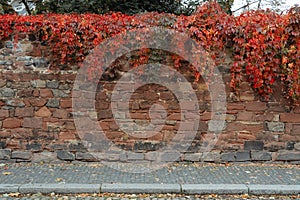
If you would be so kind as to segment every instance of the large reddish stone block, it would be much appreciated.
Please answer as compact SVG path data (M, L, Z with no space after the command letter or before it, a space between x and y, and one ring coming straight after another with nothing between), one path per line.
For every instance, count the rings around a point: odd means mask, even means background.
M42 128L43 126L43 119L41 118L35 117L31 117L33 118L24 118L23 127L28 128Z
M3 128L17 128L21 127L22 123L22 120L15 118L7 118L9 119L5 119L3 122Z

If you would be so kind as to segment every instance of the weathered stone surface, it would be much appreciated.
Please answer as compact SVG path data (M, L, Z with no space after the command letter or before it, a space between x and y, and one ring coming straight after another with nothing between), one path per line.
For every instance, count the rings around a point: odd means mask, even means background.
M54 97L65 98L69 97L69 94L68 94L61 90L57 89L52 89L52 94L53 92Z
M13 89L9 88L0 88L0 96L5 97L14 97L15 93Z
M13 151L12 154L11 158L15 159L30 160L32 156L32 153L27 151Z
M180 160L180 156L181 156L179 152L165 152L160 154L159 153L159 157L158 159L162 162L171 162L178 161Z
M69 147L65 144L53 144L49 146L51 150L67 150L68 148Z
M48 68L49 64L49 62L43 58L34 58L33 61L34 66L38 68Z
M244 150L263 150L264 146L264 142L262 141L245 141L244 144Z
M60 151L57 151L57 158L61 160L70 161L71 161L75 160L75 156L74 154L67 151L62 150L58 150Z
M93 161L97 161L97 158L91 154L89 153L78 152L77 154L76 152L76 160L86 161L90 162Z
M251 151L251 160L256 161L268 161L272 160L272 156L271 153L263 151Z
M157 160L158 156L158 152L149 152L145 153L145 159L150 161L154 161Z
M300 142L294 144L294 149L298 151L300 151Z
M20 119L14 118L8 118L4 120L3 123L3 128L8 128L8 129L21 127L22 121Z
M34 108L32 107L26 107L24 108L16 108L15 111L15 116L20 117L32 117L34 114Z
M250 161L250 152L248 151L239 151L237 152L236 153L236 161L239 162Z
M202 160L202 161L207 162L219 162L221 158L221 156L220 151L212 151L214 152L203 153Z
M6 160L10 159L11 155L11 150L9 149L0 149L0 159L2 160Z
M23 127L28 128L42 128L43 124L43 119L38 117L33 117L31 118L27 117L29 118L24 118Z
M66 110L62 109L58 109L53 112L53 117L61 119L65 119L68 118L69 112Z
M4 118L9 117L9 111L7 110L0 110L0 118Z
M69 146L69 150L73 152L73 151L80 152L86 152L87 151L86 147L81 143L79 142L77 143L71 143Z
M221 161L226 162L234 162L236 160L235 155L235 153L233 152L229 152L225 153L222 153L221 156Z
M137 153L131 152L133 153L128 153L127 156L128 160L143 160L144 158L144 154L142 153Z
M47 88L56 89L59 87L59 82L56 80L52 80L54 81L47 81L46 84Z
M52 99L49 99L46 105L48 107L54 108L58 108L59 106L59 100L55 98L50 98Z
M35 88L45 88L46 86L46 81L42 80L35 80L31 81L31 86Z
M38 163L41 162L45 163L49 163L53 162L57 160L57 156L56 153L47 151L45 151L38 153L34 153L32 158L32 162Z
M0 143L0 148L3 149L7 146L6 142L2 141ZM0 122L0 124L1 124L1 123ZM0 125L0 127L1 127L1 126Z
M287 141L286 150L293 150L294 148L295 142L293 141L289 141L288 143Z
M26 149L32 151L33 152L37 152L42 151L42 145L38 143L31 143L33 144L28 144L26 145Z
M40 117L50 117L52 114L50 110L46 107L45 106L41 108L36 112L35 111L35 116Z
M184 160L187 161L196 162L200 161L201 157L202 157L202 153L192 153L190 154L184 154Z
M300 159L300 152L288 151L279 151L277 156L276 159L276 160L281 161L299 161Z
M161 142L152 142L146 141L144 142L136 142L134 145L134 150L140 150L155 151L162 147L163 145L163 143Z
M6 80L0 80L0 88L5 86L6 84Z
M283 132L285 129L285 124L282 122L266 122L265 124L267 128L267 130L274 132Z
M19 100L7 100L6 103L7 106L18 107L24 107L25 105L25 103L23 101Z

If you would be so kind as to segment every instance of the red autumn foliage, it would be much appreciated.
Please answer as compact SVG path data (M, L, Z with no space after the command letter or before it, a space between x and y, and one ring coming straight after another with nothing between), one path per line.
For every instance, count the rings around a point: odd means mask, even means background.
M236 17L228 15L222 11L218 3L213 2L202 5L192 16L179 16L161 13L149 13L130 16L119 13L112 13L103 15L89 14L67 14L63 15L53 14L32 16L0 15L0 42L13 38L16 40L19 34L29 34L50 48L52 65L56 66L81 63L93 48L108 38L125 31L150 27L161 26L178 31L187 33L210 54L217 64L222 60L225 48L233 49L234 62L231 68L232 77L230 85L235 90L241 81L242 76L246 76L254 90L267 99L273 93L272 86L275 81L280 81L285 87L284 93L286 97L296 101L300 96L300 11L299 7L291 9L287 14L279 15L270 11L252 11L244 13ZM140 53L141 59L134 60L133 67L148 62L149 50L142 49ZM180 56L173 56L175 68L180 66Z

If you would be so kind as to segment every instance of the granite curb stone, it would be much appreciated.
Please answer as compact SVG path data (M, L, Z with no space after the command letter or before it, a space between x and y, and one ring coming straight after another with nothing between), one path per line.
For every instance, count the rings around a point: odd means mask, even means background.
M179 184L132 184L111 184L104 183L101 187L101 192L116 193L181 193L181 185Z

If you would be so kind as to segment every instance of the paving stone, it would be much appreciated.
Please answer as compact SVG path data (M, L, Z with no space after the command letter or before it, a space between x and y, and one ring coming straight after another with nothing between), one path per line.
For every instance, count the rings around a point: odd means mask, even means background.
M27 151L13 151L11 157L13 159L19 159L26 160L30 160L32 156L32 153Z
M7 160L11 158L11 150L9 149L0 149L0 159L3 160Z
M244 144L244 150L263 150L264 146L264 145L263 141L245 141Z
M181 189L180 185L178 184L107 184L103 183L101 187L101 193L107 192L110 193L180 193Z
M250 161L250 152L248 151L239 151L237 152L236 153L236 160L234 161L241 162L246 161Z
M15 193L19 192L19 190L20 184L0 184L0 194L9 193Z
M299 194L300 189L300 185L259 185L261 184L254 185L250 184L249 186L248 184L249 190L249 194L254 195L263 195L261 194L268 195L276 195L274 194L281 195L295 195Z
M299 161L300 159L300 152L288 151L286 151L282 150L284 151L279 151L276 158L277 161Z
M244 194L248 193L248 188L246 185L242 184L184 184L183 183L182 188L183 193L188 194Z
M99 193L100 191L100 184L25 184L20 186L19 191L19 192L29 194L27 193L35 194L33 193L38 193L49 194L55 192L55 193L64 194L91 193Z
M251 160L256 161L268 161L272 160L272 154L268 152L262 151L251 151Z
M282 122L266 122L265 124L267 128L267 130L274 132L283 132L285 129L285 124Z
M235 155L235 153L231 152L227 152L229 153L222 153L221 156L221 161L226 162L234 162L236 160Z
M71 161L75 160L75 156L74 154L67 151L62 150L58 150L60 151L57 151L57 158L63 160L67 161Z

